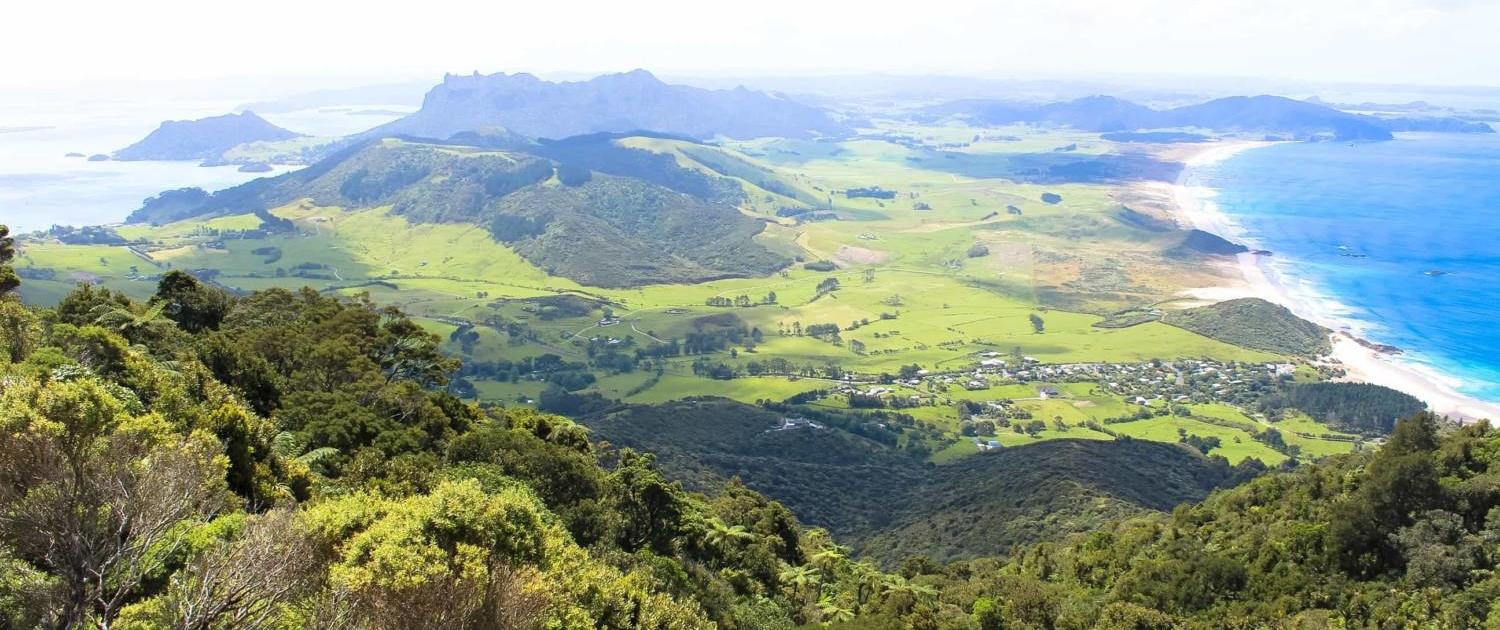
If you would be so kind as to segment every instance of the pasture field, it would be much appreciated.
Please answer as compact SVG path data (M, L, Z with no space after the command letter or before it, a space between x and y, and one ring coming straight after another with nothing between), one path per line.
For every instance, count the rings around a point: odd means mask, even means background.
M748 403L763 399L780 401L799 393L826 387L828 383L812 379L789 380L782 377L750 377L725 380L706 379L692 376L664 375L656 384L635 395L623 398L628 403L652 404L690 397L707 396L717 396Z
M1221 442L1220 446L1209 451L1209 455L1221 455L1234 464L1249 458L1257 459L1269 466L1278 465L1287 459L1285 455L1253 439L1248 431L1210 423L1196 418L1185 418L1173 416L1164 416L1133 422L1112 424L1108 428L1122 435L1159 442L1178 442L1180 429L1190 435L1218 438Z

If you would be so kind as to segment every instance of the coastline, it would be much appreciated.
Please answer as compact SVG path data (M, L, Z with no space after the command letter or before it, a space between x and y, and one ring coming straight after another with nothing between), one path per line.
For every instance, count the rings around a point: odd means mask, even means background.
M1309 286L1294 286L1278 275L1273 257L1250 253L1238 254L1235 267L1244 284L1184 290L1183 295L1207 301L1218 301L1243 297L1257 297L1284 306L1297 315L1332 330L1333 351L1322 361L1345 370L1347 381L1377 384L1404 392L1421 399L1434 412L1464 421L1485 419L1500 420L1500 404L1477 399L1457 390L1462 382L1431 367L1402 357L1400 353L1368 341L1357 323L1346 317L1349 309L1332 297L1320 294ZM1184 168L1170 188L1171 209L1180 224L1244 243L1253 249L1260 249L1252 237L1214 202L1215 191L1201 185L1195 171L1245 151L1278 143L1262 141L1223 141L1202 148L1183 158Z

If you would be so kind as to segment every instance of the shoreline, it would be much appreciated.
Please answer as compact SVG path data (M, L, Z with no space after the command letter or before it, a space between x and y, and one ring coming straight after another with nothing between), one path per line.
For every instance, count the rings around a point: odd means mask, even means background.
M1305 284L1293 286L1276 272L1274 257L1243 252L1236 257L1235 267L1244 285L1187 289L1183 295L1207 301L1218 301L1243 297L1257 297L1284 306L1297 315L1331 330L1332 352L1319 361L1345 369L1345 381L1370 383L1392 388L1419 398L1434 412L1464 421L1485 419L1500 420L1500 404L1475 398L1459 391L1462 381L1445 374L1431 366L1402 358L1399 353L1370 342L1360 324L1348 318L1349 307ZM1202 185L1195 176L1198 169L1228 159L1241 152L1272 145L1277 142L1231 140L1204 147L1185 158L1183 170L1170 188L1171 209L1180 224L1215 234L1244 244L1254 250L1261 248L1234 219L1213 202L1216 191Z

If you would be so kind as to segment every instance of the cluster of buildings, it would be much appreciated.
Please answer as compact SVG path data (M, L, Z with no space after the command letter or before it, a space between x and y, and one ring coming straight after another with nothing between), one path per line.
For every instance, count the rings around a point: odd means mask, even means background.
M1296 367L1290 363L1246 363L1203 360L1155 361L1140 363L1079 363L1045 364L1032 357L1015 357L992 352L982 354L977 366L963 371L935 373L925 369L885 385L845 381L836 388L837 392L893 400L899 398L909 406L931 403L937 395L902 394L896 386L915 389L926 385L927 390L940 394L950 387L962 387L971 391L986 390L995 385L1037 383L1036 398L1047 399L1063 395L1053 383L1094 383L1102 391L1141 405L1163 402L1177 404L1220 402L1248 404L1256 400L1263 390L1291 377Z
M908 407L925 405L931 403L935 398L918 394L910 394L903 396L894 386L876 385L845 381L833 388L834 392L839 395L847 395L852 394L866 397L877 398L894 403L896 398L901 398L901 402L894 405ZM921 384L921 379L908 379L897 382L908 387L914 387Z
M1293 375L1296 367L1289 363L1242 363L1194 360L1185 361L1108 365L1097 380L1104 390L1139 404L1147 404L1158 400L1178 404L1220 402L1248 404L1256 399L1263 390Z

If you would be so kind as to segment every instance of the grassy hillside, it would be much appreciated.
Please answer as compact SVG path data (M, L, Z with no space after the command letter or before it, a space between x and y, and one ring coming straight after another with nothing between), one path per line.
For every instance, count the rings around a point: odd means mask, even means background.
M1256 403L1291 376L1286 348L1236 345L1261 341L1209 336L1158 321L1160 305L1187 288L1216 285L1224 268L1187 262L1172 254L1191 234L1164 222L1122 220L1121 216L1167 216L1164 209L1125 182L1104 182L1071 164L1141 152L1084 132L883 123L877 134L841 141L772 138L705 143L667 134L598 134L555 141L532 141L502 133L469 134L444 143L393 139L359 147L303 171L220 194L174 194L167 223L126 225L116 231L130 246L64 245L45 239L23 240L18 263L31 280L22 290L30 300L55 302L79 279L145 297L164 272L183 268L237 292L308 285L328 295L366 295L378 304L401 306L466 364L454 391L484 402L589 410L594 399L651 405L702 395L752 402L810 395L809 405L834 412L851 407L846 388L882 390L874 403L910 417L922 428L923 460L948 464L980 455L990 441L1006 448L1068 438L1108 441L1122 435L1171 444L1187 440L1235 464L1252 459L1270 465L1353 450L1359 445L1316 421L1276 441L1268 435L1280 414L1261 414ZM1087 364L1111 365L1110 375L1017 374L1023 364L1062 370ZM231 210L232 203L283 203L265 210ZM1316 369L1300 367L1298 380L1319 380ZM1039 395L1043 385L1061 390L1056 398Z
M737 184L678 166L671 157L615 145L611 137L592 137L531 147L537 154L395 140L369 141L300 171L260 180L211 195L182 190L156 198L130 217L133 223L163 223L198 217L269 211L296 203L353 210L383 207L413 223L464 223L482 226L531 262L555 275L590 285L610 287L651 283L696 282L720 278L767 274L789 262L753 240L764 224L739 213L731 204L742 195ZM266 231L289 231L293 225L263 226Z
M1245 347L1281 354L1308 357L1324 354L1331 350L1328 331L1317 325L1297 317L1284 307L1256 298L1245 298L1222 302L1206 306L1167 312L1162 321L1210 337Z

